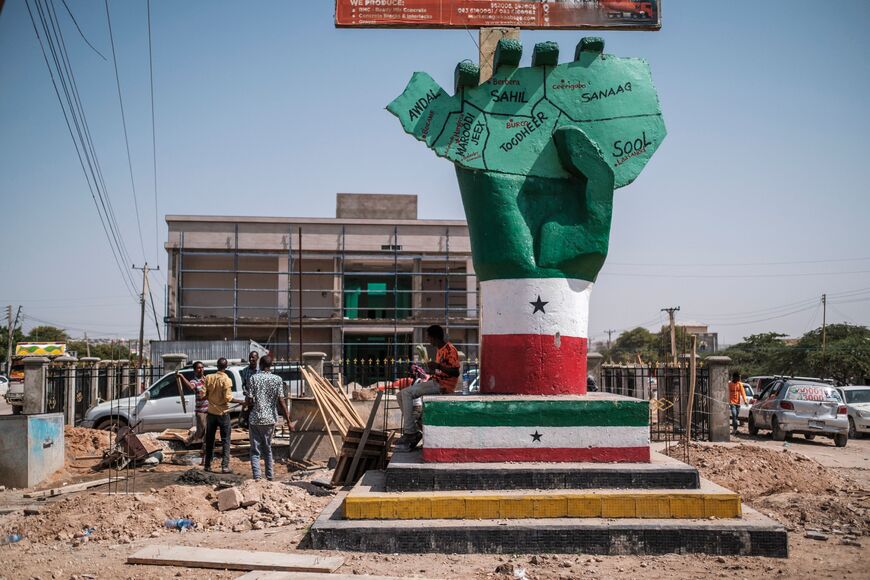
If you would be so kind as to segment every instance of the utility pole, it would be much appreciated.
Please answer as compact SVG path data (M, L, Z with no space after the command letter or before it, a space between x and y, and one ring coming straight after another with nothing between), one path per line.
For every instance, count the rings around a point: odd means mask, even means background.
M821 299L823 309L822 332L821 342L822 344L822 356L824 357L826 349L826 294L822 294L822 301Z
M134 264L132 269L142 271L143 275L142 290L140 297L140 323L138 343L138 366L140 369L143 365L144 343L144 325L146 293L148 292L148 271L159 271L159 266L155 268L149 268L147 261L143 266L138 268Z
M18 307L14 321L12 317L12 305L7 305L7 352L5 364L5 373L8 378L11 372L11 361L13 349L13 344L14 332L18 325L18 321L20 317L21 310L21 306Z
M660 309L663 312L668 312L669 318L671 351L672 361L675 366L678 362L677 357L675 323L675 312L680 310L679 306L675 307L665 308Z
M611 344L612 334L617 331L613 329L609 329L604 331L608 336L607 342L607 346L608 352L611 348Z

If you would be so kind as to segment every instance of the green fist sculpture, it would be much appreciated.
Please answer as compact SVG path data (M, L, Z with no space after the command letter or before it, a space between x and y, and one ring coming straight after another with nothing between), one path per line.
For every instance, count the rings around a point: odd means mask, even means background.
M474 268L482 283L482 391L504 393L584 393L586 381L585 361L589 290L607 256L614 189L633 182L666 135L659 103L646 62L603 54L604 44L600 38L583 38L577 46L573 62L558 64L558 44L550 42L535 45L531 67L519 68L522 47L518 41L502 39L497 46L492 78L481 84L476 64L461 62L455 70L455 95L449 96L427 73L415 72L404 92L386 108L401 120L404 130L455 164L470 233ZM533 336L533 343L492 347L492 342L504 342L504 336Z

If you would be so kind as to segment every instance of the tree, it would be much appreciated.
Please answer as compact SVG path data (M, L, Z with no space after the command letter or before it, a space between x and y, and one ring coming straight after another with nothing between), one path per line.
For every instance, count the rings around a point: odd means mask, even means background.
M32 328L25 338L24 341L43 342L64 342L69 340L69 335L65 330L57 327L46 325L41 325Z
M5 327L0 327L0 365L5 371L5 363L7 354L8 328L4 326ZM20 328L21 327L16 327L13 332L13 337L12 344L13 348L18 342L22 342L24 338L24 335Z
M603 352L605 359L620 363L630 363L637 362L638 354L644 362L654 362L658 360L658 344L659 338L648 330L640 327L622 332L614 342L612 348Z
M782 339L787 335L773 332L752 335L745 337L743 341L719 353L732 359L731 368L742 373L744 377L755 375L790 374L794 363L789 351L789 347Z
M130 360L130 349L124 344L120 342L113 343L99 343L90 345L90 356L99 358L105 360ZM88 356L88 344L84 341L73 340L67 342L67 350L75 352L78 358Z
M822 332L821 328L806 333L791 350L790 359L796 374L808 376L831 378L841 384L848 384L854 382L862 383L870 374L870 329L864 326L845 324L830 324L826 329L826 348L822 350Z

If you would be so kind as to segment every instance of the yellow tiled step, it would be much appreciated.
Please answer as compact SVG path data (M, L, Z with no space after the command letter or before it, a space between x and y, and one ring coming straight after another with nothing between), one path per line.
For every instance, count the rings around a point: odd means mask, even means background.
M703 479L699 490L625 489L529 491L448 491L389 493L380 491L383 474L369 471L347 496L344 503L345 518L352 520L459 519L475 520L486 519L567 518L658 518L663 519L736 518L741 516L741 502L738 494Z

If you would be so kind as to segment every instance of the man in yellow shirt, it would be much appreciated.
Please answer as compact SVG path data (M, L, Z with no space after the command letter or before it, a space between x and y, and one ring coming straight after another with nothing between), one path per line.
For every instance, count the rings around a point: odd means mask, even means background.
M738 433L739 419L738 420L741 399L743 403L748 404L745 394L744 384L741 381L741 376L739 372L732 373L732 380L728 383L730 412L733 431L735 435Z
M204 467L205 471L210 471L214 453L214 447L216 432L220 429L222 444L222 473L232 473L229 466L231 433L231 420L228 407L231 402L242 403L243 401L235 400L233 396L233 382L226 372L228 364L227 359L222 357L217 362L217 372L205 377L205 391L208 404L207 419L205 439L205 450Z

